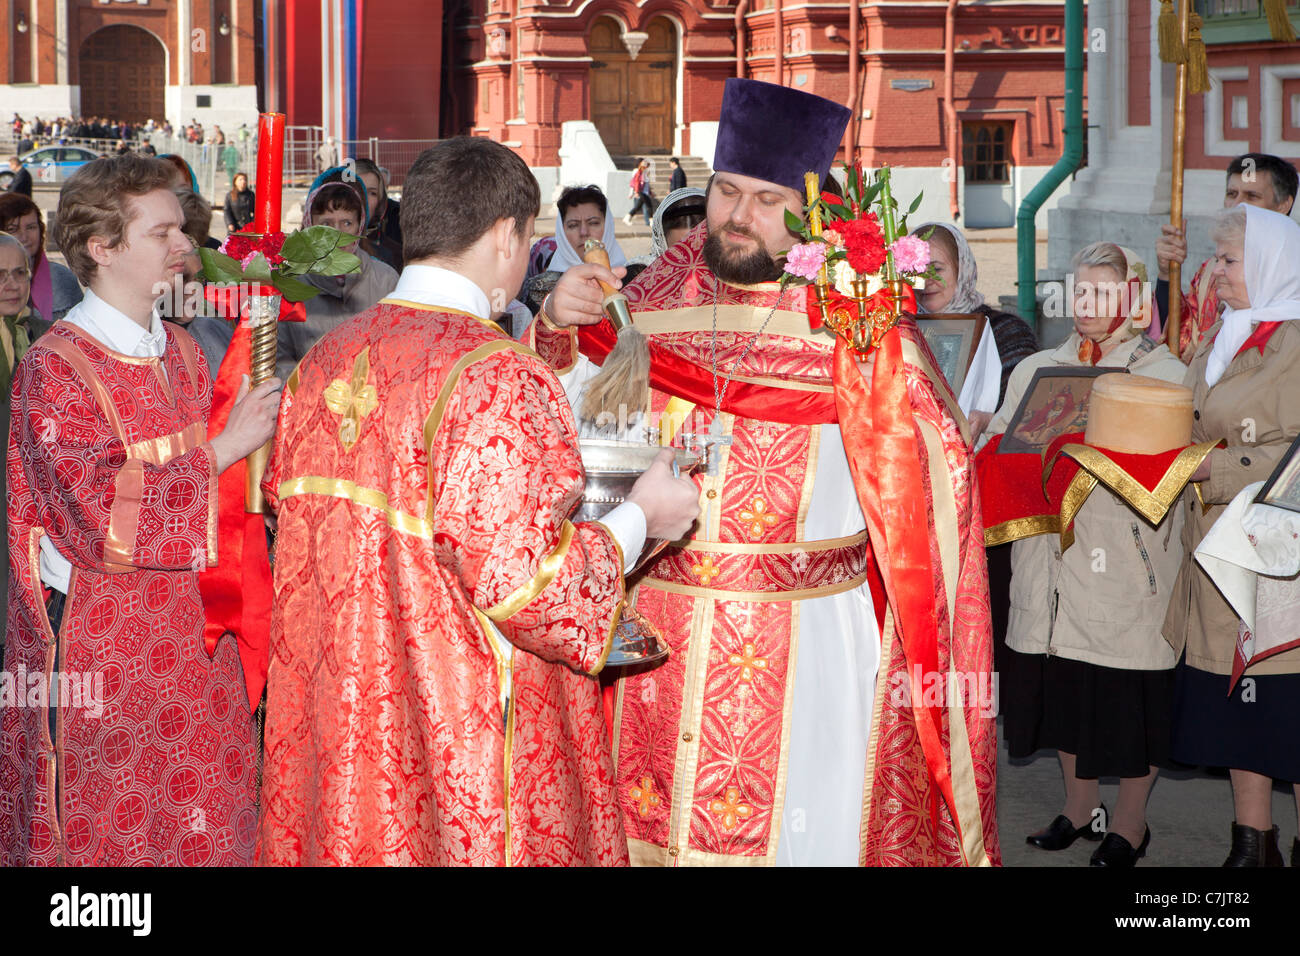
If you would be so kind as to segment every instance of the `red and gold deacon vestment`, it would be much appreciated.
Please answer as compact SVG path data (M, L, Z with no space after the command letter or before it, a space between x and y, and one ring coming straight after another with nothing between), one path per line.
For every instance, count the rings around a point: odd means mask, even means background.
M135 865L246 865L251 862L256 826L255 749L240 662L233 636L207 649L197 572L217 559L216 459L206 438L211 386L207 365L190 335L168 324L163 358L140 358L113 352L72 324L59 323L28 351L17 373L8 457L10 582L5 677L19 688L21 675L42 675L47 688L54 668L82 694L61 693L53 739L47 706L5 706L0 761L0 864ZM40 574L39 541L45 534L73 566L59 635L51 632Z
M726 436L717 476L702 478L702 518L690 540L657 556L635 583L634 605L663 630L673 653L664 666L620 681L615 703L617 781L633 864L997 864L999 855L994 810L996 754L989 609L981 523L963 421L914 324L905 324L901 363L920 460L911 462L923 500L933 578L904 596L932 613L939 627L923 669L908 661L875 566L881 550L859 504L832 381L836 353L832 334L808 327L803 288L779 292L776 284L742 288L718 282L702 258L705 224L665 253L626 289L637 326L651 343L651 413L695 411L693 430L703 433L714 414L714 324L718 381L735 372L721 412ZM537 350L559 371L576 408L584 383L615 342L609 323L561 332L544 319L529 333ZM939 733L923 742L916 716L927 703ZM949 706L941 688L965 681L973 695ZM941 799L936 777L950 783L952 800ZM919 700L925 687L943 700Z
M585 484L575 425L561 386L545 363L490 322L456 311L387 299L324 337L291 376L283 399L275 450L264 488L279 513L259 862L271 864L625 864L627 855L595 674L603 667L624 599L622 556L613 536L601 525L569 523Z

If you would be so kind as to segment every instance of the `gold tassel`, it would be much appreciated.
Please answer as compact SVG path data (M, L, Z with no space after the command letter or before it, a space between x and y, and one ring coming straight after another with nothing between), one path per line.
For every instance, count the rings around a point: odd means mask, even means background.
M1178 19L1174 7L1173 0L1160 0L1160 11L1157 23L1158 45L1158 55L1163 62L1176 64L1186 62L1187 52L1182 42Z
M1281 42L1292 42L1296 40L1296 34L1290 22L1286 9L1286 0L1262 0L1266 14L1272 39Z
M1187 48L1188 92L1192 94L1202 94L1210 91L1210 83L1205 45L1201 35L1202 18L1199 14L1191 13L1190 18L1189 36Z

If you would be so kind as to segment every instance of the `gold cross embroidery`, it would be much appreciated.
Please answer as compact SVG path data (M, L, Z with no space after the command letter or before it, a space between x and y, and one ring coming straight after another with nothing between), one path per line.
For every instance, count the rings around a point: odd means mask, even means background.
M738 787L727 787L725 793L724 798L711 800L708 806L710 813L721 818L721 822L724 830L734 829L739 823L753 814L753 807L741 802Z
M369 357L369 346L358 354L353 367L350 383L340 379L333 380L323 393L324 401L330 411L343 416L337 433L345 451L350 451L359 439L360 419L374 411L378 404L376 387L366 383L370 373Z
M661 797L654 790L653 782L649 776L643 776L640 781L640 786L635 786L630 789L629 796L638 803L638 814L643 818L647 817L651 809L659 807L661 803Z

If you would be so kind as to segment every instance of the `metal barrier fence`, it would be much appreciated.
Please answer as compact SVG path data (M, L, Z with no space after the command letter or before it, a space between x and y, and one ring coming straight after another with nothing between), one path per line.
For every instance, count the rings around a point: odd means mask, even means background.
M286 128L283 184L286 189L305 188L324 167L322 161L332 157L334 166L350 157L370 159L387 171L390 189L400 190L407 171L421 152L439 141L431 139L390 140L375 138L337 142L327 158L321 151L325 141L321 127L296 126ZM246 172L251 186L255 188L257 151L256 136L240 142L232 136L224 146L189 143L180 135L166 136L156 130L147 136L158 154L172 153L183 157L194 170L200 193L216 204L223 202L234 172ZM55 145L79 146L104 155L112 155L119 140L60 137L57 141L42 137L35 142L34 149ZM0 135L0 156L14 155L18 141L10 135ZM140 148L142 137L128 143L134 149ZM234 155L227 155L226 150L233 145Z

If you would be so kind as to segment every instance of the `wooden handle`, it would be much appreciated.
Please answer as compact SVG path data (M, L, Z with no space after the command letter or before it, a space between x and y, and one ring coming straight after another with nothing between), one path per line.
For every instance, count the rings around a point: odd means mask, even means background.
M611 268L608 253L603 244L596 240L588 240L583 253L583 262L602 265L607 269ZM622 295L618 291L602 280L597 279L607 300L613 296Z

